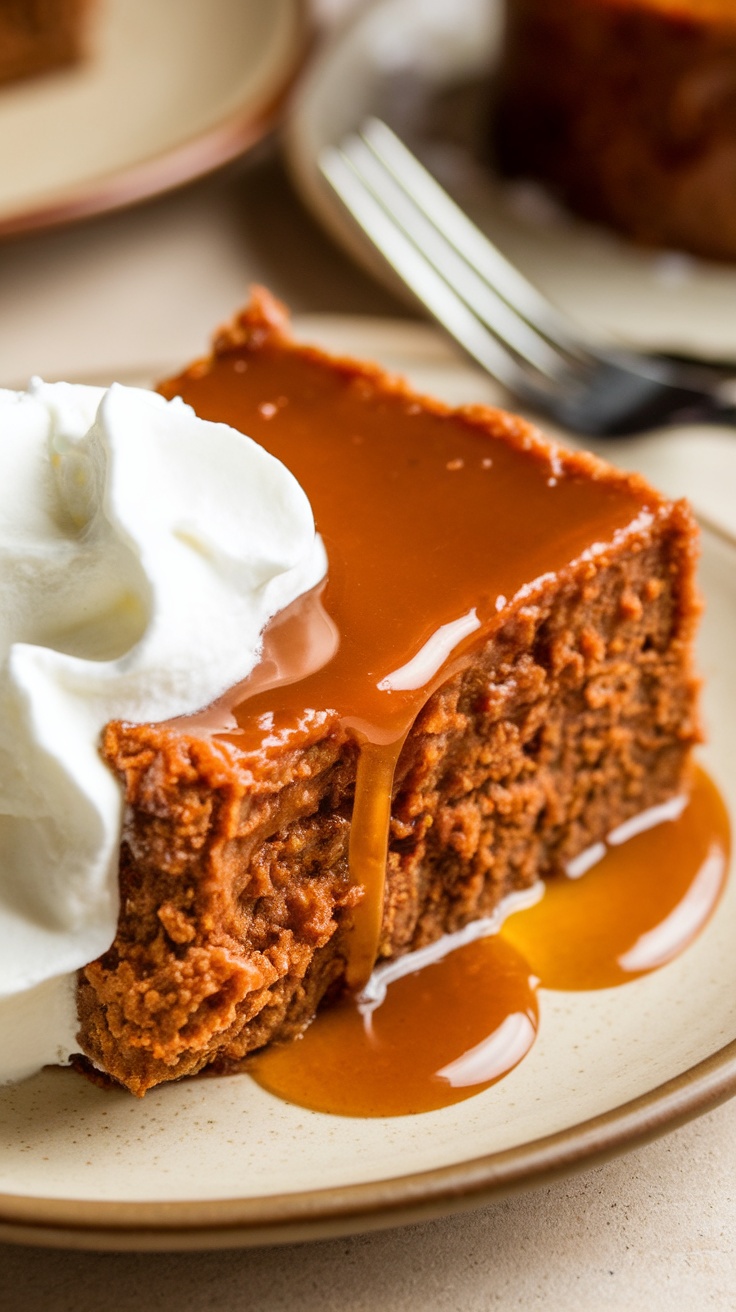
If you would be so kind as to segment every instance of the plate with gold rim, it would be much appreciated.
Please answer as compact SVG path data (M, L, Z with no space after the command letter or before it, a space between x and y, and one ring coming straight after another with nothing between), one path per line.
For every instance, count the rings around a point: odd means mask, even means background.
M323 1115L277 1100L246 1076L192 1080L154 1089L140 1102L126 1093L101 1091L68 1070L47 1070L21 1084L0 1089L0 1239L88 1248L175 1249L279 1243L378 1228L449 1212L596 1162L672 1128L736 1093L736 881L731 881L716 912L699 938L671 964L622 987L587 993L542 992L540 1034L529 1056L504 1080L465 1102L413 1117L355 1119ZM701 756L720 786L732 815L736 813L736 705L729 654L736 643L736 537L724 526L703 532L701 579L706 605L700 645L709 741ZM376 358L451 401L488 401L490 384L423 326L313 319L298 326L301 336ZM661 482L667 480L667 439L658 439Z
M91 9L86 57L73 67L0 86L0 238L46 229L127 206L176 187L213 170L247 151L273 126L309 48L309 28L301 0L199 0L183 5L173 0L103 0Z

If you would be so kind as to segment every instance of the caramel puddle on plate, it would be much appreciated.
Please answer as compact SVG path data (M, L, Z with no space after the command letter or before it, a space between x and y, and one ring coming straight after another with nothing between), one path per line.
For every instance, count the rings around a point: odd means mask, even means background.
M537 1023L537 1005L534 984L525 960L497 934L470 942L432 963L387 985L385 1000L367 1015L349 996L321 1012L302 1036L285 1045L273 1046L257 1056L248 1068L259 1084L280 1097L318 1111L351 1116L391 1116L427 1111L461 1101L501 1078L525 1056L534 1041Z
M599 989L627 982L668 962L694 939L713 912L725 884L730 844L729 820L719 792L703 769L696 767L689 796L656 808L615 831L608 842L571 864L579 872L588 859L596 863L578 878L559 876L547 881L541 900L509 916L499 933L476 939L387 984L384 999L372 1008L349 996L320 1013L303 1035L286 1045L272 1047L257 1055L247 1068L261 1086L284 1099L316 1111L349 1116L393 1116L440 1109L481 1092L513 1069L532 1047L537 1026L536 984L559 990Z
M646 812L611 834L599 861L579 878L556 876L546 882L544 898L534 906L508 918L502 929L503 938L525 957L543 987L564 991L598 989L623 984L671 961L697 936L714 910L725 883L730 847L730 827L726 809L717 787L701 767L693 769L690 795ZM647 826L637 833L637 822Z

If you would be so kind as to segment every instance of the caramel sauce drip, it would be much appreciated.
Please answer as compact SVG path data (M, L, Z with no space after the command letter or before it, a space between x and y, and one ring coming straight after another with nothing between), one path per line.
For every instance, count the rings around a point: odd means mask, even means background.
M714 910L725 883L730 847L729 819L719 792L703 770L696 768L688 801L678 818L662 821L620 843L608 845L604 856L577 880L558 875L546 882L541 901L511 915L496 935L477 939L387 985L384 1001L370 1013L352 996L319 1013L305 1034L286 1045L270 1047L255 1056L248 1068L260 1085L283 1098L316 1111L353 1116L394 1116L442 1108L483 1091L519 1063L532 1045L537 1027L536 984L555 990L599 989L624 983L667 963L692 941Z
M298 639L303 659L286 645L242 689L242 702L231 696L228 723L211 725L248 751L299 743L314 712L329 712L362 744L350 846L351 877L367 894L356 909L348 969L352 986L364 983L376 958L381 917L391 783L402 741L429 694L492 631L508 601L537 578L565 568L595 542L609 542L644 510L646 492L624 482L598 481L531 443L521 422L499 415L498 430L519 440L489 440L484 421L417 399L399 387L392 394L370 371L264 341L229 350L163 386L164 395L181 395L203 418L227 423L245 432L285 463L306 490L328 553L329 575L311 626L322 643ZM279 686L277 711L270 692Z
M262 1087L282 1098L317 1111L350 1116L393 1116L430 1111L464 1100L498 1081L521 1061L534 1043L538 1018L537 998L527 962L499 935L478 939L388 986L385 1000L371 1015L365 1015L350 994L321 1012L304 1035L285 1045L273 1045L251 1059L248 1069Z

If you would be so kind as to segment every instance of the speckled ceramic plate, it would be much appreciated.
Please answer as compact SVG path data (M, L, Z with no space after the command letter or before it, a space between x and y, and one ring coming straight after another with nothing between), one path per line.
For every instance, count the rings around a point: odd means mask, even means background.
M104 1093L68 1071L49 1070L16 1087L0 1089L0 1238L83 1247L164 1248L259 1244L317 1237L395 1224L483 1201L493 1194L535 1184L635 1145L703 1111L736 1090L736 881L732 881L712 921L698 940L671 965L624 987L587 994L542 993L540 1037L526 1060L505 1080L475 1098L435 1113L396 1119L352 1120L311 1113L273 1098L245 1077L196 1080L154 1090L141 1102L122 1092ZM707 603L701 643L710 743L703 756L736 814L736 698L731 674L736 635L736 542L725 523L720 532L705 532L701 575ZM454 400L492 400L492 387L427 329L413 325L314 320L300 325L300 334L341 349L368 354L411 375L418 385ZM639 456L648 454L649 471L676 490L686 459L670 467L668 438L640 439ZM697 463L700 432L677 437Z
M395 290L402 290L395 276L362 236L319 173L319 150L356 127L367 113L378 113L403 135L501 250L590 333L618 335L636 344L700 352L708 357L736 359L736 268L665 252L649 252L553 207L538 189L505 183L495 177L489 164L490 88L499 42L502 0L372 0L321 51L301 83L287 122L287 157L295 183L314 214L344 247Z
M301 0L154 0L99 0L91 15L88 58L75 67L0 87L0 237L58 225L126 205L170 189L222 165L255 144L271 126L305 54L308 32Z

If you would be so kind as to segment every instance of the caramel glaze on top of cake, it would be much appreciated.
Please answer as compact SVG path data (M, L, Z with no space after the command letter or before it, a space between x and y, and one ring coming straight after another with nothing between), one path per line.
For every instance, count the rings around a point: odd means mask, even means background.
M500 63L495 139L498 162L505 173L536 177L552 185L572 208L589 217L611 224L639 241L726 259L736 259L736 6L729 0L536 0L506 0L506 34Z
M693 584L694 532L689 510L584 454L559 451L519 418L483 408L452 411L372 368L293 345L282 308L262 293L217 343L214 355L161 387L166 396L182 395L203 417L236 425L286 462L307 492L330 559L327 583L275 619L265 636L263 662L250 679L202 715L164 725L110 725L104 753L125 782L128 811L121 856L121 912L117 938L109 952L82 973L79 995L82 1046L91 1060L134 1091L204 1068L231 1070L264 1042L298 1032L327 991L364 981L376 958L405 952L490 911L504 894L555 870L623 820L677 791L698 728L690 647L698 607Z

